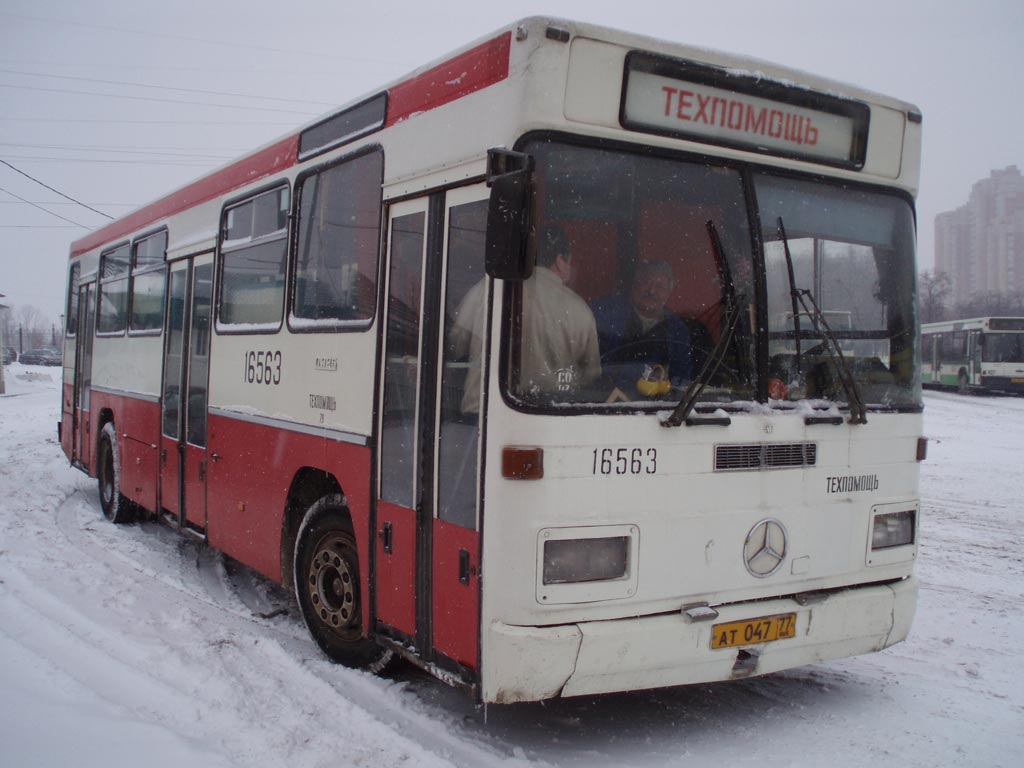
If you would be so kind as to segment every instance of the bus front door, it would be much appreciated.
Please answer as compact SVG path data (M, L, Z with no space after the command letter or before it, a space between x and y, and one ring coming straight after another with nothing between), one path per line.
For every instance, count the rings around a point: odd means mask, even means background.
M95 285L91 283L79 286L77 334L75 359L72 425L72 461L84 467L90 467L92 443L89 434L89 422L93 340L95 326Z
M981 385L983 342L984 334L979 331L972 331L970 334L970 383L976 385Z
M477 669L479 618L480 499L481 363L489 289L483 271L487 190L480 184L390 206L388 228L388 272L377 475L374 605L378 631L414 646L421 657L459 673Z
M213 275L212 253L172 264L168 280L166 321L161 410L161 458L160 507L181 525L203 533L206 527L206 486L207 468L206 429Z

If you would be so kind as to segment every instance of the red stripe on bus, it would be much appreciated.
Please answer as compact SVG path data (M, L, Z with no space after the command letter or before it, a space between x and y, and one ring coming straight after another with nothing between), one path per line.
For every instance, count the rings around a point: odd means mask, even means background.
M201 179L91 233L71 245L71 257L76 257L97 247L122 239L139 230L190 208L224 195L231 191L291 167L297 163L299 134L296 133L256 153ZM511 35L509 31L391 88L388 93L388 113L385 126L390 126L415 114L433 109L508 78Z
M389 89L388 94L388 113L385 126L391 126L415 114L433 109L506 79L509 71L509 58L511 43L511 32L507 32Z
M93 232L72 244L70 256L74 257L100 246L126 237L136 231L185 210L209 201L248 184L293 166L297 162L298 134L294 134L254 154L200 179Z

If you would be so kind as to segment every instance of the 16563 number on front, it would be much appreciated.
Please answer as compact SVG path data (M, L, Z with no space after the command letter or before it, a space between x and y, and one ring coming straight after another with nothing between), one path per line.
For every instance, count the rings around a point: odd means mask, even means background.
M593 449L592 475L653 475L657 473L657 449L653 448L625 447L613 448L608 447Z

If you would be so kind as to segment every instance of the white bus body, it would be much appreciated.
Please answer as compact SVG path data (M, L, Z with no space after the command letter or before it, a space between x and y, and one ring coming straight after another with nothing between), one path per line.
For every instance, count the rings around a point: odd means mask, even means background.
M1024 393L1024 317L983 317L923 324L921 328L923 361L922 379L924 386L941 387L955 387L961 392L993 392Z
M907 637L915 608L919 461L923 456L921 401L915 342L913 197L918 186L921 116L912 105L777 66L563 20L531 18L504 29L87 236L72 246L61 441L71 462L98 479L106 515L118 522L140 509L191 532L276 581L294 586L310 632L329 655L350 664L378 667L385 652L400 652L487 702L510 702L724 680L882 649ZM526 333L561 332L571 311L600 334L598 373L571 364L530 377L539 349ZM655 261L670 285L658 319L620 350L609 340L626 317L631 282ZM564 315L534 329L531 313L556 230L562 233L571 265ZM792 329L800 296L833 319L838 351L807 321ZM685 415L675 407L688 394L695 404ZM468 351L456 351L459 331L467 331Z

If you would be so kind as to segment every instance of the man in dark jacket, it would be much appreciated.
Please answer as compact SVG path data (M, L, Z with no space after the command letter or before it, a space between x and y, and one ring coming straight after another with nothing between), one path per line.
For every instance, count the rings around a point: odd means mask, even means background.
M614 384L630 394L636 392L636 383L657 366L664 368L671 383L677 386L691 379L690 338L685 322L665 307L674 284L671 267L663 261L650 261L637 264L628 295L619 294L598 299L592 307L597 326L602 367L612 378Z

